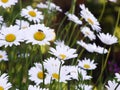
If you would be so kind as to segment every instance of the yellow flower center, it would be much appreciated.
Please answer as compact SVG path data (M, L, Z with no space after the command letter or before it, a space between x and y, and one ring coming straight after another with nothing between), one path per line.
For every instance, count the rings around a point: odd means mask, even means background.
M90 65L86 64L85 63L83 67L86 69L89 69L90 67Z
M9 1L7 0L1 0L1 2L6 3Z
M59 74L55 73L53 73L52 76L53 78L58 80L59 78Z
M36 40L41 41L45 38L45 34L41 31L39 31L35 33L34 36L35 41Z
M33 17L36 17L36 12L34 11L29 11L29 15Z
M8 42L13 42L16 38L17 37L13 34L8 34L5 36L5 40Z
M95 23L89 18L86 20L91 24L93 25Z
M4 90L5 89L1 86L0 85L0 90Z
M4 56L0 55L0 59L1 58Z
M62 60L63 60L67 57L66 56L65 54L61 54L59 55Z
M44 78L44 74L41 70L41 72L38 72L37 76L39 79L43 79Z

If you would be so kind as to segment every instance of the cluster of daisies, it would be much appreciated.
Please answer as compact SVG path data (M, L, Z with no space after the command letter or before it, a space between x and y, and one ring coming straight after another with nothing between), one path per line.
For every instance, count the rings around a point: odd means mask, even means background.
M73 86L74 90L91 90L93 89L93 85L86 82L92 79L92 77L90 73L88 73L88 72L96 69L98 63L93 59L88 58L86 57L82 59L79 58L79 54L77 53L77 49L73 48L72 48L68 45L62 40L55 40L57 37L55 33L55 30L45 25L44 22L45 17L44 16L42 10L48 10L49 15L53 12L62 12L62 9L58 6L51 2L46 1L45 3L39 3L36 8L34 8L30 5L24 8L20 11L21 20L17 19L16 17L15 22L15 23L9 26L4 22L4 17L0 16L0 47L4 49L15 47L21 47L21 43L25 43L25 45L31 44L32 46L37 45L42 46L47 45L50 47L48 51L48 56L50 55L51 56L47 58L47 57L42 60L41 59L42 63L38 62L35 62L34 65L29 68L28 73L28 79L33 83L29 83L28 88L28 90L49 90L48 87L52 88L53 83L58 83L58 86L54 87L57 90L59 86L60 83L68 83L73 80L78 83L77 84ZM88 39L93 42L95 41L97 36L101 42L106 45L112 45L116 43L117 43L117 38L113 35L106 33L101 32L101 28L99 23L97 19L89 10L90 9L86 8L84 4L81 4L80 7L81 11L80 12L81 21L79 17L71 13L67 12L65 14L69 20L73 22L78 25L82 25L81 26L80 30L84 37ZM107 48L101 46L94 43L90 43L85 41L85 39L81 39L83 40L77 40L76 45L80 46L90 53L105 54L109 53L108 52ZM8 90L12 87L12 83L8 81L10 76L9 76L5 73L1 73L0 78L0 90ZM116 90L120 89L119 83L120 79L120 73L115 73L117 80L111 81L107 81L109 82L105 86L108 90L112 90L116 88ZM15 5L19 1L17 0L0 0L0 6L5 9L10 8ZM0 50L0 61L8 61L9 63L9 58L7 52L4 50ZM72 60L73 61L68 64L65 63L70 60ZM83 26L82 27L83 21L87 24ZM44 86L44 85L48 88L41 87L41 85ZM53 42L54 46L51 45L51 42ZM73 60L77 59L77 61ZM75 62L76 64L73 63ZM15 89L18 90L20 89Z

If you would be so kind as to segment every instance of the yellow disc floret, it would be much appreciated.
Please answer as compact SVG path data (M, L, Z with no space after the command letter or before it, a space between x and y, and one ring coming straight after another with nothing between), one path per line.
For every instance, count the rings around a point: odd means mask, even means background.
M53 78L58 80L59 78L59 74L55 73L53 73L52 76Z
M90 67L90 65L86 64L85 63L83 67L86 69L89 69Z
M45 34L41 31L37 31L39 32L34 33L34 38L35 40L40 41L44 40L45 36Z
M13 34L8 34L5 36L5 40L8 42L14 42L12 41L16 40L16 36Z
M67 57L66 56L65 54L61 54L59 55L62 60L63 60Z
M40 72L38 72L37 76L39 79L43 79L44 78L44 74L41 70Z
M0 85L0 90L4 90L5 89L1 86Z
M1 2L6 3L9 1L7 0L1 0Z
M36 12L34 11L29 11L29 15L33 17L36 17Z

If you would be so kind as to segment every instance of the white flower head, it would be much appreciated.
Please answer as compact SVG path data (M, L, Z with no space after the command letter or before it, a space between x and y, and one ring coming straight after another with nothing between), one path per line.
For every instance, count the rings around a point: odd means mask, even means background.
M117 86L119 84L115 82L115 80L112 81L111 80L108 81L108 85L105 85L106 88L107 88L107 90L120 90L120 85L118 87ZM117 88L116 87L117 87ZM116 89L115 88L116 88Z
M0 32L0 46L6 46L4 47L10 46L11 48L12 45L16 45L16 46L21 44L19 43L23 41L22 32L20 31L18 26L9 26L11 27L3 28Z
M108 0L108 1L116 3L118 1L116 0Z
M28 28L30 24L29 23L29 22L22 20L16 20L15 24L16 22L16 26L17 24L21 29L25 29Z
M42 45L50 45L50 40L51 42L54 38L55 40L55 35L54 30L49 28L49 27L44 26L44 24L35 24L37 25L32 25L27 29L29 30L25 30L26 35L25 33L26 36L25 37L26 43L32 43L34 46L35 44Z
M0 89L3 90L9 90L12 86L13 85L9 82L8 81L8 77L6 73L5 73L1 75L0 78Z
M116 75L115 79L116 77L118 82L120 81L120 74L119 73L115 73L115 77Z
M118 40L115 36L110 35L109 33L105 34L104 33L100 33L97 35L100 40L105 44L107 45L111 45L117 43L117 39Z
M101 31L101 29L100 25L98 21L95 17L88 9L89 8L86 8L84 4L81 4L80 7L82 9L80 13L83 19L84 17L85 21L86 21L90 24L88 25L91 25L92 29L97 31L97 32Z
M13 6L11 5L15 5L18 1L19 0L0 0L0 6L4 7L2 8L7 8Z
M78 67L79 67L86 70L94 70L96 67L96 63L94 63L94 60L86 59L86 58L83 60L79 60Z
M28 90L47 90L49 89L41 88L38 86L33 85L35 86L32 85L29 85L28 88Z
M67 11L65 14L68 18L68 20L72 21L77 24L80 24L81 26L82 22L80 19L79 21L79 19L76 15L68 13Z
M59 45L57 44L55 49L51 47L50 48L50 53L54 55L60 59L62 60L66 60L77 57L78 54L76 54L76 49L71 48L68 46L63 43L65 42L61 42L61 44L59 41Z
M88 37L91 41L96 39L96 37L93 31L89 30L91 29L87 27L83 27L81 30L81 31L84 35L84 37Z
M7 51L1 51L0 49L0 61L5 60L3 61L8 61L8 56L6 52Z
M30 21L33 21L35 23L39 23L42 22L40 21L44 19L44 18L42 14L43 13L37 10L38 9L34 9L30 6L26 6L28 7L22 9L21 14L22 17L26 18Z

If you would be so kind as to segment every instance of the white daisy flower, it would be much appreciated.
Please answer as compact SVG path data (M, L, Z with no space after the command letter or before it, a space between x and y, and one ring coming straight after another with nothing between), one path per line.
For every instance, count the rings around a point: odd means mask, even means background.
M43 82L43 80L45 77L45 73L43 72L42 65L39 63L35 63L34 65L36 66L31 67L29 71L29 78L30 80L35 82L36 84L37 85L38 85Z
M15 5L18 1L19 0L0 0L0 6L4 7L2 8L7 8L13 6L11 5Z
M34 9L30 6L26 6L28 7L22 9L21 13L21 17L22 15L23 17L28 19L29 21L33 21L35 23L40 23L42 19L43 21L44 18L42 14L43 13L37 10L38 9Z
M88 75L87 76L87 71L80 68L79 67L78 72L79 74L81 79L84 80L90 80L92 77Z
M67 11L65 14L68 18L68 20L72 21L77 24L80 24L81 26L82 22L80 19L79 21L79 19L76 15L68 13Z
M50 89L41 88L38 86L33 85L35 86L31 85L29 85L28 88L28 90L48 90Z
M4 17L0 16L0 24L4 23L3 22L3 18Z
M84 35L84 37L88 37L91 41L96 39L96 37L93 31L89 30L91 29L87 27L83 27L81 30L81 31Z
M16 26L17 24L21 29L25 29L28 28L30 24L29 23L29 22L22 20L16 20L15 24L16 22Z
M96 53L102 54L106 54L108 51L108 50L100 46L97 46L97 48L95 50Z
M9 90L12 86L13 85L9 82L8 81L8 77L6 73L5 73L1 75L0 78L0 90Z
M97 32L101 31L101 29L100 25L98 21L95 17L88 9L89 8L86 8L84 4L81 4L80 7L82 9L80 13L83 19L84 17L85 21L86 21L91 25L92 29L97 31Z
M81 84L77 86L79 87L78 88L81 90L81 89L84 90L92 90L93 85L92 87L92 85Z
M46 9L48 8L48 5L44 3L41 3L37 4L38 9L39 8Z
M105 34L104 33L100 33L97 35L98 37L103 43L107 45L111 45L118 42L117 41L118 39L114 36L110 35L109 33Z
M8 61L8 56L6 52L7 51L1 51L0 49L0 61L5 60L3 61Z
M60 67L61 63L59 59L55 58L57 59L53 58L48 58L50 59L45 60L44 65L45 70L46 69L48 73L47 77L52 78L52 80L56 80L56 81L60 80L60 82L62 82L66 83L67 82L65 81L70 79L70 75L69 77L68 72L67 73L65 68L67 67L61 66L61 70ZM59 72L60 69L60 74Z
M44 24L38 24L36 25L32 25L27 29L29 30L25 30L25 36L26 34L25 39L26 41L27 39L26 43L32 43L34 46L34 44L43 45L47 45L45 44L50 45L50 40L51 42L54 38L55 40L55 35L54 30L49 28L49 27L44 26Z
M18 26L12 26L10 27L5 28L0 31L0 46L6 46L4 47L10 46L11 48L12 45L16 45L16 46L21 44L19 43L23 41L22 32L20 31Z
M119 73L115 73L115 77L116 75L115 79L116 77L118 82L120 81L120 74Z
M96 63L94 63L94 60L86 59L86 58L83 60L79 60L78 67L79 67L86 70L94 70L96 67Z
M118 1L116 0L110 0L108 1L116 3Z
M117 88L115 87L119 84L114 81L116 80L110 81L109 79L108 83L109 84L104 86L108 89L107 90L120 90L120 84ZM115 88L116 88L117 89L115 89Z
M62 41L61 44L57 45L59 44L57 44L55 49L51 47L50 48L50 52L48 52L54 55L60 59L62 60L66 60L77 57L79 55L77 54L76 53L76 49L71 48L68 46L64 44L63 43ZM59 43L60 43L60 42L59 41Z

